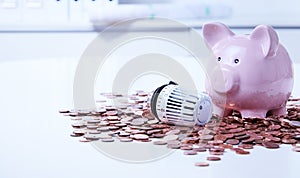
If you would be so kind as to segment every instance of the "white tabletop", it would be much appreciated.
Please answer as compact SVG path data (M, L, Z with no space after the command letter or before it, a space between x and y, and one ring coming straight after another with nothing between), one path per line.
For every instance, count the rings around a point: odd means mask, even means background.
M261 147L257 147L251 151L251 155L238 155L228 151L222 156L221 162L212 162L209 167L195 167L193 163L205 160L208 153L200 153L194 156L186 156L179 150L164 158L156 161L138 164L125 163L110 158L100 153L89 143L81 143L75 138L69 136L72 130L70 119L59 114L58 110L62 108L72 108L72 84L77 61L69 59L43 59L39 60L25 60L0 63L0 79L1 83L0 102L1 114L0 143L0 178L15 177L29 178L66 177L125 177L161 177L165 176L172 177L201 177L244 178L265 177L280 178L284 177L291 178L299 177L300 153L293 152L291 146L283 145L277 150L271 150ZM295 64L295 86L293 95L299 97L300 64Z

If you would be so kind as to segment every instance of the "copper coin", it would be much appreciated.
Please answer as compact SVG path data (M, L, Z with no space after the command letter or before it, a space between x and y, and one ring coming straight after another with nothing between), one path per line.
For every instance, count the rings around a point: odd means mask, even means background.
M245 130L244 128L238 127L240 128L230 129L229 131L230 133L234 133L241 132Z
M166 145L167 143L168 142L161 140L157 140L159 141L154 141L153 144L156 145Z
M281 126L279 125L271 125L267 128L270 130L277 130L281 128Z
M226 141L227 137L224 135L217 134L219 135L215 135L214 138L215 140L219 140Z
M202 147L196 147L198 148L193 148L194 151L201 152L206 152L206 148Z
M293 144L297 143L297 140L290 138L284 138L280 141L282 141L282 143L289 144Z
M190 151L186 151L185 150L184 155L197 155L197 152L193 150L188 150Z
M240 140L249 139L250 137L250 135L246 134L245 135L239 136L235 136L236 139Z
M217 156L223 155L224 152L219 152L209 151L210 155L214 155Z
M208 167L209 165L209 163L205 162L197 162L196 161L195 166L202 167Z
M263 144L262 142L263 146L269 149L275 149L279 148L279 145L277 143L271 142L263 142Z
M251 137L249 139L243 140L242 139L242 143L251 143L255 141L255 138Z
M249 144L240 144L238 147L245 149L253 149L253 145Z
M217 152L224 152L225 151L224 148L220 147L213 147L208 149L210 150L208 151Z
M236 139L229 139L225 142L228 144L235 145L239 144L240 141Z
M250 154L250 152L245 150L241 148L235 148L235 152L238 154L244 155L249 154Z
M220 161L222 159L220 157L212 156L208 156L207 159L209 161Z
M191 146L181 146L180 149L183 150L193 150L193 147Z

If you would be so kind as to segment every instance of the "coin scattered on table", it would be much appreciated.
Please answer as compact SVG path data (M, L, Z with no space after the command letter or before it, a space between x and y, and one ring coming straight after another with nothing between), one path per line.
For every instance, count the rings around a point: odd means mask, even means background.
M211 156L207 157L207 160L210 161L220 161L222 159L219 157L214 156Z
M205 162L197 162L196 161L195 166L202 167L208 167L209 165L209 163Z
M96 142L102 144L116 144L113 142L137 142L144 144L143 142L152 142L152 146L163 147L180 151L185 155L197 155L201 157L205 157L209 161L221 161L220 156L230 151L240 156L251 155L251 149L260 146L270 149L280 149L281 144L291 145L291 150L295 152L300 152L300 99L290 98L287 104L287 114L284 116L269 116L265 118L254 117L248 118L241 118L241 115L235 111L229 116L225 117L221 117L214 115L209 122L204 126L197 126L191 127L168 124L158 120L153 116L147 103L148 92L139 91L135 94L127 96L118 94L104 93L100 96L106 98L97 100L96 104L100 104L98 108L94 110L76 110L62 109L57 111L65 116L69 116L73 123L71 126L75 130L69 135L80 142ZM195 166L202 167L208 167L209 163L200 161L195 163ZM111 101L117 98L120 104L113 106ZM126 145L132 143L122 143Z

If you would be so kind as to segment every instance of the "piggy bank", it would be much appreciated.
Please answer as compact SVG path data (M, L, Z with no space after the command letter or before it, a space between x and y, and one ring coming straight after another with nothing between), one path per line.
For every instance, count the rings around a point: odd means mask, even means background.
M212 99L214 106L214 113L223 116L229 116L233 110L239 111L243 117L266 117L266 115L286 115L286 103L291 93L293 85L293 72L291 60L285 48L279 42L278 35L272 27L264 25L257 26L250 34L244 35L235 35L226 25L219 23L208 23L203 26L203 37L207 45L212 51L215 57L220 66L211 69L211 77L206 83L206 90Z

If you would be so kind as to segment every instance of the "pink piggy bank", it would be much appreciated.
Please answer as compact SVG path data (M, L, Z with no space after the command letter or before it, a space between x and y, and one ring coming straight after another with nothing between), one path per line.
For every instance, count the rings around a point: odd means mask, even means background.
M223 116L228 116L234 110L239 111L243 117L266 117L266 115L286 115L286 103L291 93L293 85L293 72L291 60L285 48L279 42L278 36L272 27L263 25L258 26L248 35L235 35L226 25L219 23L208 23L203 26L203 36L207 46L211 49L220 65L219 69L212 69L212 74L210 80L206 82L206 90L211 97L214 104L214 113ZM222 77L216 73L222 73Z

